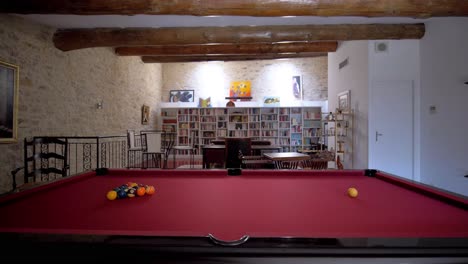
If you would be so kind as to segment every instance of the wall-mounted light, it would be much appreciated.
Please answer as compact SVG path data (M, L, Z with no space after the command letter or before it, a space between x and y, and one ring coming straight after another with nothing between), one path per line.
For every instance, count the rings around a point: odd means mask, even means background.
M103 100L99 100L96 105L97 110L98 109L102 109L103 107Z

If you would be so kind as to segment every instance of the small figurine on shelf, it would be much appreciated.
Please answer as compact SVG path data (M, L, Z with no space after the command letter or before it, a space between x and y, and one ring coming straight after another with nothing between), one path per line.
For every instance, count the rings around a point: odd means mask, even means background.
M235 103L231 100L227 102L226 107L235 107Z
M338 151L336 152L340 153L344 153L343 146L344 141L338 141Z
M342 111L341 109L336 109L337 115L336 116L336 120L343 120L343 116Z
M336 163L337 165L337 169L342 170L344 169L343 162L342 164L341 159L339 155L337 155Z
M334 120L334 116L332 112L330 112L327 118L329 121L333 121Z
M341 126L341 123L338 122L336 125L336 132L337 136L343 136L343 132L342 132L343 130Z

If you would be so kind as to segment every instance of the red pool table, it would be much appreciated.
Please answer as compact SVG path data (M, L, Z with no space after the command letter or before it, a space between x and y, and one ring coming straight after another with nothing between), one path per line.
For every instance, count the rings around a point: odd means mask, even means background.
M44 257L50 257L50 248L61 249L52 254L67 252L67 256L93 254L137 254L155 257L168 257L220 255L291 256L299 255L308 257L329 256L419 256L456 257L468 260L468 199L375 170L337 170L317 171L295 170L288 171L256 170L243 170L241 175L231 176L224 170L127 170L99 169L92 172L67 178L29 190L0 197L0 239L11 247L26 248ZM108 201L106 192L128 182L134 182L155 186L156 194ZM353 199L346 194L349 187L356 187L359 195Z

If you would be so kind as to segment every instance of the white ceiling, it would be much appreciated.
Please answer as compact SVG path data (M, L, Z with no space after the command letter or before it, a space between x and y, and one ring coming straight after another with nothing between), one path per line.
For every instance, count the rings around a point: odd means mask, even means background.
M169 15L136 15L132 16L114 15L97 15L93 16L65 15L20 15L21 17L57 28L95 28L99 27L114 28L149 27L186 27L209 26L249 26L272 25L299 25L322 24L361 24L384 23L396 24L399 23L422 23L435 18L420 19L397 17L383 17L377 18L355 17L316 17L312 16L292 17L257 17L235 16L221 16L203 17L191 16Z

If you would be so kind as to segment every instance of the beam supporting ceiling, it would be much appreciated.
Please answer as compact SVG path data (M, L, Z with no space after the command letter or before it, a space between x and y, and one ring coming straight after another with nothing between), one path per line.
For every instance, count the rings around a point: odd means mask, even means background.
M316 52L335 52L338 46L338 41L329 41L327 42L309 42L287 43L275 43L277 44L267 43L241 44L223 44L207 45L157 46L127 47L119 47L115 49L115 53L121 56L156 56L189 55L193 56L208 55L217 55L221 54L228 55L244 55L276 53L293 53Z
M211 16L215 15L254 16L262 17L273 16L352 16L375 17L408 17L421 18L447 16L468 16L468 0L439 0L435 1L423 0L300 0L277 1L273 0L237 0L229 1L195 0L164 1L158 0L14 0L14 1L0 1L0 12L7 13L30 14L64 14L87 15L108 15L112 14L129 15L143 14L152 15L165 15L169 14L176 15Z
M281 26L235 27L206 27L160 28L118 29L65 29L57 30L53 39L55 46L62 51L67 51L85 48L102 47L141 46L168 45L219 44L231 44L266 43L291 42L328 41L364 40L381 39L419 39L423 37L425 32L425 24L346 24L344 25L315 25Z
M259 54L243 55L219 55L197 56L142 56L142 61L145 63L156 63L187 62L192 62L215 61L237 61L260 60L285 59L294 58L305 58L327 56L327 53L323 52L318 52L314 53L308 53L286 54Z

